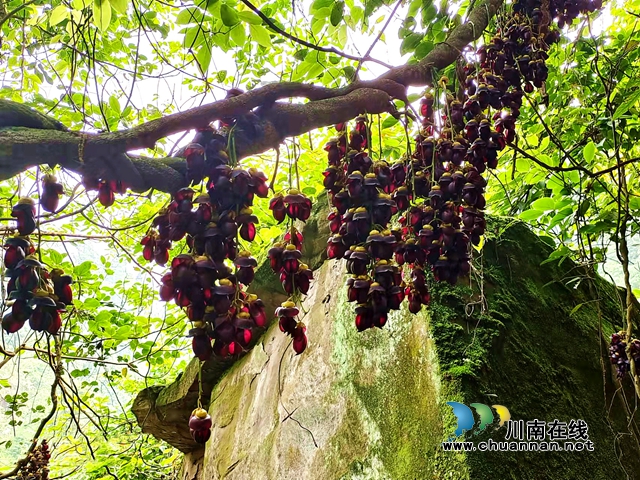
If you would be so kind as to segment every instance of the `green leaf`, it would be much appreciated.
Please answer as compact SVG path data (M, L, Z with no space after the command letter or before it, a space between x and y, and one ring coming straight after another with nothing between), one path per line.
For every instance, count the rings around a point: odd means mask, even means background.
M416 59L420 60L433 50L433 42L430 40L422 40L417 46L414 51L414 55Z
M74 268L74 270L75 274L79 277L84 277L90 275L92 266L92 263L89 261L85 261L79 265Z
M296 51L293 56L296 60L300 61L304 61L308 53L308 49L302 49Z
M199 68L202 75L206 75L207 74L211 59L211 50L208 44L205 41L198 49L195 54L195 57Z
M246 34L244 25L238 24L230 30L229 35L234 42L237 46L241 47L245 44L246 40Z
M351 81L354 79L355 75L355 69L352 65L347 65L342 69L347 80Z
M409 16L414 16L418 11L422 5L422 0L414 0L410 3L409 8L407 14Z
M186 49L191 49L197 47L202 44L205 40L204 34L202 28L199 26L194 26L186 29L185 35L183 41L183 47Z
M385 118L381 125L381 129L386 129L391 127L397 124L399 121L398 119L390 115Z
M91 297L86 299L83 303L83 307L88 309L92 309L92 310L97 308L100 307L101 303L98 299Z
M181 10L177 16L175 22L179 25L183 25L193 23L199 23L202 21L203 15L202 11L194 7L190 7Z
M68 8L64 5L59 5L53 9L49 18L49 25L54 26L60 23L69 17L69 13Z
M579 303L571 310L569 316L572 316L580 310L580 308L585 304L583 303Z
M227 74L227 71L225 70L218 70L220 71L216 72L216 78L219 83L223 83L226 78Z
M50 258L54 265L58 265L63 262L64 258L62 254L54 250L50 250L48 253Z
M230 27L234 26L239 22L239 18L237 12L231 7L224 2L221 6L220 13L222 21L224 25Z
M110 24L111 20L111 5L109 0L95 0L93 7L93 14L94 22L97 28L102 32L106 31Z
M587 162L591 162L594 158L596 150L596 146L593 141L590 141L584 146L583 151L583 156L586 161Z
M271 39L269 33L267 29L260 25L256 25L250 24L250 38L255 41L260 45L266 48L271 48L272 46Z
M325 68L324 66L318 63L312 63L308 69L306 69L306 75L305 73L306 78L312 79L318 76Z
M401 55L409 52L415 50L422 40L423 39L423 35L416 33L411 33L406 36L402 42L400 47L400 51Z
M197 5L202 8L203 8L212 14L217 17L219 13L220 9L220 5L218 4L219 0L206 0Z
M339 25L343 18L345 3L341 0L339 0L333 4L331 11L330 18L331 23L334 27Z
M93 4L92 0L72 0L72 5L73 9L80 11L88 7Z
M323 8L331 6L333 4L334 0L316 0L312 3L311 7L311 10L319 10Z
M9 388L10 386L10 384L8 380L6 379L0 379L0 387L5 388Z
M113 338L117 340L126 340L129 336L132 330L131 326L127 325L122 325L124 326L119 327L117 331L113 334Z
M237 14L240 20L246 23L252 24L255 25L261 25L262 23L262 19L256 14L252 12L248 11L238 11Z
M573 212L573 208L571 207L567 207L559 211L552 217L548 227L550 229L554 227L567 217L571 216Z
M113 315L109 311L105 310L101 310L95 317L95 321L97 325L102 327L106 327L110 326Z
M109 99L109 106L113 112L117 114L118 115L121 113L119 101L115 95L111 95Z
M548 197L543 197L534 201L531 205L533 209L545 211L550 211L555 209L555 202L552 198Z
M425 8L423 6L422 15L422 20L423 26L426 26L430 24L432 20L436 17L437 13L437 8L432 4Z
M524 221L529 221L536 220L540 218L544 215L544 211L534 209L530 209L522 212L519 214L519 218Z
M129 1L127 0L110 0L111 3L113 7L117 12L122 14L126 14L129 5Z

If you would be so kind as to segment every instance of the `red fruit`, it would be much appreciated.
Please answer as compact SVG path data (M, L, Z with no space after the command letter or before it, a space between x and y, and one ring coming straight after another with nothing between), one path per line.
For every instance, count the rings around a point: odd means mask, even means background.
M268 256L270 260L270 265L273 271L277 273L282 269L282 256L284 251L284 247L280 242L276 242L272 248L268 252Z
M21 198L18 202L12 209L11 216L17 219L17 228L21 236L25 236L31 234L36 229L35 216L36 212L33 200L29 198Z
M282 195L278 193L278 195L272 198L269 204L269 209L271 209L273 213L274 218L279 222L277 223L282 223L286 217L287 213Z
M241 345L245 347L248 346L251 341L252 337L252 333L250 329L238 329L237 332L237 342Z
M15 333L23 327L26 320L18 321L20 320L15 319L11 313L9 313L3 317L2 322L2 328L5 332L10 333Z
M160 296L161 300L166 301L164 302L169 301L173 299L174 297L174 290L172 286L164 285L162 285L160 289Z
M306 332L306 328L303 324L299 323L295 330L293 334L293 348L297 355L303 353L307 346L308 342L305 332Z
M87 191L96 191L99 189L100 185L100 180L94 177L84 177L83 175L82 182L82 183L84 187Z
M60 313L54 308L56 307L41 305L37 305L30 317L29 322L31 329L35 331L49 331L49 333L53 334L57 333L61 325ZM53 300L46 298L54 305Z
M284 197L283 201L286 206L286 213L290 218L305 221L309 218L311 211L312 204L309 198L300 193L297 189L290 189L288 194Z
M169 256L169 252L167 248L156 248L154 257L157 264L161 266L163 266L168 262Z
M201 361L205 361L210 359L212 355L213 351L210 338L203 332L192 337L192 349L197 358Z
M63 186L59 183L57 183L57 178L52 175L45 175L42 181L42 193L40 199L40 203L43 209L48 212L54 212L58 209L59 200L63 193Z
M293 244L298 250L302 250L302 246L304 238L303 237L301 233L294 228L293 229L295 233L292 240L292 237L291 232L287 232L284 237L284 242Z
M21 291L30 291L36 288L40 280L40 278L36 271L34 267L30 266L25 266L20 269L20 273L17 279L16 287Z
M192 430L210 430L212 426L212 421L211 417L206 410L200 408L195 409L190 417L189 424L189 428Z
M268 179L264 173L259 171L254 168L250 168L248 171L251 176L251 180L255 194L261 198L265 198L268 196L268 192L269 188L266 183Z
M152 231L145 236L139 243L144 246L143 251L143 256L145 260L149 261L153 260L157 242L155 232Z
M12 306L11 311L12 318L16 321L24 323L31 315L33 311L28 305L27 300L16 300Z
M101 181L98 190L98 199L101 204L106 208L111 206L115 201L114 191L111 188L109 182Z
M200 444L204 444L208 441L211 436L211 432L210 428L205 430L191 430L191 433L193 440Z
M249 312L255 324L259 327L264 327L266 324L267 318L263 301L258 298L254 295L249 297Z
M256 228L254 223L246 223L248 224L243 224L240 228L240 234L241 238L247 241L252 242L255 238L256 232Z
M61 327L62 323L60 312L55 310L50 312L51 320L47 328L48 332L53 335L57 334Z
M25 259L25 258L30 252L31 246L27 240L19 237L12 237L7 240L5 244L6 251L4 258L4 264L7 269L12 269L16 268L19 262Z
M58 298L58 300L66 305L71 305L73 300L73 294L72 290L70 286L73 282L72 277L68 275L64 275L64 272L60 269L53 269L51 272L51 279L54 285L54 293Z
M229 355L233 355L238 354L242 351L242 348L238 342L234 341L233 341L229 344L228 349L228 351Z
M199 184L203 180L205 173L205 150L203 146L196 143L192 143L187 146L184 152L187 165L187 177L194 185Z

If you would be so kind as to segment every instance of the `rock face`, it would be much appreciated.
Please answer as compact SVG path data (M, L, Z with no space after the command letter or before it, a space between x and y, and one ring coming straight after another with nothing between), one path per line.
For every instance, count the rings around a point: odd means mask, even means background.
M324 262L315 273L316 280L305 303L309 345L303 355L295 356L288 338L273 324L252 351L232 365L212 389L209 411L213 419L212 437L203 453L196 451L184 457L183 478L192 480L227 479L319 480L340 479L570 479L638 478L640 455L631 385L619 385L608 364L606 338L623 326L619 290L599 277L591 279L568 260L559 265L546 261L551 248L522 224L493 219L486 244L477 259L471 280L457 286L435 285L431 305L417 316L404 311L394 312L385 328L356 332L352 304L346 302L344 265L340 262ZM444 452L440 444L453 435L457 422L447 401L505 405L515 420L586 420L594 452ZM505 426L497 430L492 426L478 436L467 432L465 441L505 440ZM569 278L579 278L577 285L565 286Z

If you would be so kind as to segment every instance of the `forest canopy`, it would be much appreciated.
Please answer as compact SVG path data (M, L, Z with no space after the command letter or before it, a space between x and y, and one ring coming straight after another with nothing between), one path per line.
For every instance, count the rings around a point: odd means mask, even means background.
M640 393L634 362L640 353L630 321L640 283L637 244L640 214L640 119L640 11L636 2L587 0L358 1L146 0L0 0L0 213L3 238L0 398L4 421L0 423L0 478L9 478L36 465L58 478L167 478L175 473L179 451L143 432L130 409L136 394L146 387L171 383L195 355L202 362L243 355L275 317L297 355L313 347L314 335L299 318L305 294L313 284L312 266L302 262L303 227L322 202L330 204L326 257L344 259L349 299L354 301L354 329L384 328L388 313L405 301L413 314L429 304L429 284L482 275L473 265L484 245L485 213L527 223L554 249L546 262L576 261L583 269L560 280L571 289L599 274L622 286L620 315L626 330L612 342L612 357L621 375L630 375ZM248 287L262 264L288 301L268 308ZM196 443L208 440L206 412L193 413L191 432Z

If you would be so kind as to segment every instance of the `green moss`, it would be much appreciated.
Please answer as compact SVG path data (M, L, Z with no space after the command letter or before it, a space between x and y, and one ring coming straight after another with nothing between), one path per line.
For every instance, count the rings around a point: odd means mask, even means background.
M358 333L353 326L353 305L346 302L345 293L340 291L339 306L333 316L333 360L339 373L335 388L337 394L345 394L350 400L345 423L332 439L333 448L340 446L340 459L336 474L348 467L348 472L334 478L355 479L436 479L440 478L461 479L469 478L462 454L451 456L441 456L440 444L445 438L445 422L451 422L451 413L442 396L436 359L425 316L412 316L405 310L392 314L385 329ZM355 445L356 449L344 446ZM357 433L352 432L359 425Z
M362 468L369 451L369 440L365 431L365 427L361 419L359 407L354 400L350 399L347 402L345 415L342 423L339 428L329 441L327 447L322 456L322 467L326 468L326 473L329 478L335 479L342 478L350 473L358 472Z
M618 414L613 413L607 421L602 367L600 360L600 326L607 337L615 328L615 320L621 313L615 301L615 288L600 278L595 281L601 300L601 321L587 280L582 281L575 290L563 284L570 277L586 274L567 260L560 266L552 262L541 265L551 251L548 245L530 232L523 224L493 218L488 227L490 234L480 262L476 262L475 269L484 273L482 285L474 285L471 296L468 288L439 284L434 287L433 304L429 309L431 331L434 338L441 370L446 378L459 379L458 388L464 403L498 403L508 407L514 419L552 421L585 420L589 426L589 437L595 444L595 452L476 452L467 454L467 462L473 479L608 478L624 473L617 457L613 430L627 431ZM505 429L484 433L472 440L504 440ZM627 455L621 461L628 468L635 468L637 462ZM483 295L486 308L482 312ZM469 312L470 303L475 307Z

